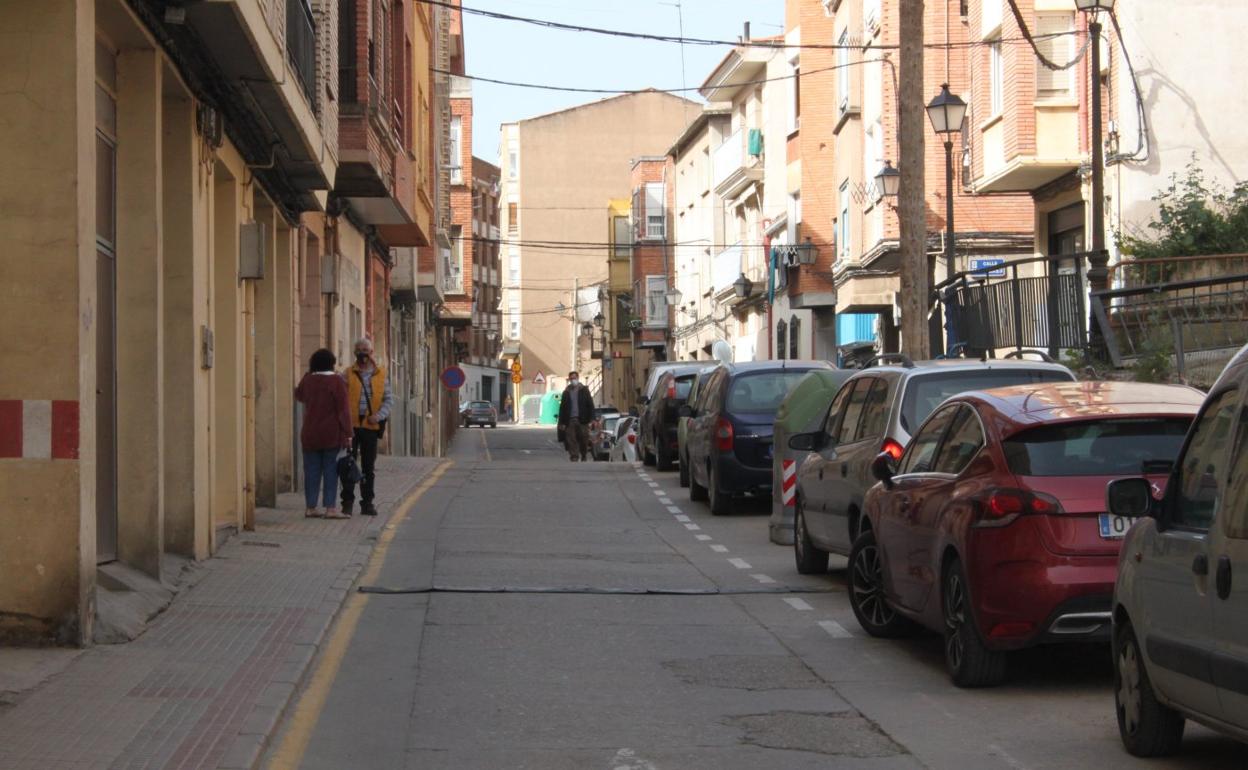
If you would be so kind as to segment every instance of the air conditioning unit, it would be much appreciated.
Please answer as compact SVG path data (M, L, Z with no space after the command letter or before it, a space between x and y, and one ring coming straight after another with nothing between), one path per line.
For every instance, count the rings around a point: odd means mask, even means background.
M265 255L267 243L267 229L265 223L253 222L240 225L239 248L239 277L244 280L259 280L265 278Z

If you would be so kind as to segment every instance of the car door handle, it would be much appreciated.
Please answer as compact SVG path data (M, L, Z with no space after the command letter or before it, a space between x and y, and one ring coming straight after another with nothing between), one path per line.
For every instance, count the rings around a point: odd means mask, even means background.
M1219 557L1215 580L1216 588L1218 597L1224 600L1228 599L1231 593L1232 585L1232 565L1229 556L1224 555Z
M1194 574L1198 576L1208 576L1208 560L1206 554L1199 554L1194 557L1191 569Z

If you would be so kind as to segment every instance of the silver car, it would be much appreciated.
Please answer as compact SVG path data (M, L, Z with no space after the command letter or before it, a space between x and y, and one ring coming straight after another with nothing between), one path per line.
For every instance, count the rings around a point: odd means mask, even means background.
M792 435L789 445L794 450L810 452L798 470L794 518L794 552L797 569L802 575L826 572L830 552L847 556L858 533L865 492L877 482L870 471L873 460L883 451L900 458L912 434L944 400L960 392L1013 385L1071 381L1076 378L1068 368L1050 361L952 359L914 363L904 356L889 354L847 380L834 397L820 431Z
M617 422L608 460L614 462L636 462L638 458L637 441L637 426L638 418L632 415L621 417Z
M1120 552L1113 608L1114 691L1120 736L1129 753L1139 756L1160 756L1176 751L1181 743L1186 718L1248 743L1248 345L1231 360L1206 399L1185 440L1160 501L1146 477L1120 479L1109 483L1106 501L1111 520L1139 521L1128 530Z

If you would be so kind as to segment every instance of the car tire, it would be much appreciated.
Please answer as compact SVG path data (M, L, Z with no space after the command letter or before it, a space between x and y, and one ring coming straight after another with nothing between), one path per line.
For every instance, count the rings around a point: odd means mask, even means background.
M1113 642L1114 673L1113 680L1117 718L1121 740L1128 753L1138 757L1159 757L1173 754L1181 744L1186 721L1180 713L1162 704L1157 698L1148 675L1138 641L1131 625L1128 621L1115 631Z
M799 574L806 575L826 574L828 566L829 553L818 548L811 540L806 526L803 501L799 496L795 502L794 519L794 554L796 568Z
M497 423L491 423L490 426L491 429L496 429L497 427Z
M965 572L959 560L955 558L945 567L942 578L941 607L945 625L944 642L946 665L955 685L964 688L992 687L999 684L1005 679L1008 659L1004 652L989 650L983 642L972 613Z
M663 443L656 437L655 441L656 451L656 470L664 472L669 472L673 470L674 463L669 450L665 451L663 447Z
M690 485L690 476L687 457L681 456L679 463L679 470L678 474L679 478L679 486L683 488L688 488Z
M656 458L654 454L648 450L643 445L639 448L642 454L643 465L652 467L656 465ZM641 443L640 435L639 437L638 442Z
M731 513L731 496L723 492L720 483L717 465L713 463L708 475L708 496L709 504L712 515L721 516Z
M882 563L874 532L867 528L855 541L849 554L847 584L851 608L860 625L869 635L879 638L901 638L913 635L919 628L914 622L899 614L889 603L884 594Z
M689 496L691 501L701 502L708 500L708 492L707 488L698 483L690 468Z

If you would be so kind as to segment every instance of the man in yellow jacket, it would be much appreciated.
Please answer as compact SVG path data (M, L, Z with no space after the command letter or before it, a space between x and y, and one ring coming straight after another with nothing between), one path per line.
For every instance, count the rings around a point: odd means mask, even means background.
M354 452L358 452L362 474L360 485L361 515L376 515L374 499L375 466L379 441L393 404L393 394L386 370L373 359L373 343L367 338L361 338L354 344L355 362L344 374L348 391L348 405L352 414ZM355 493L354 484L344 482L341 499L342 513L350 515L353 511Z

